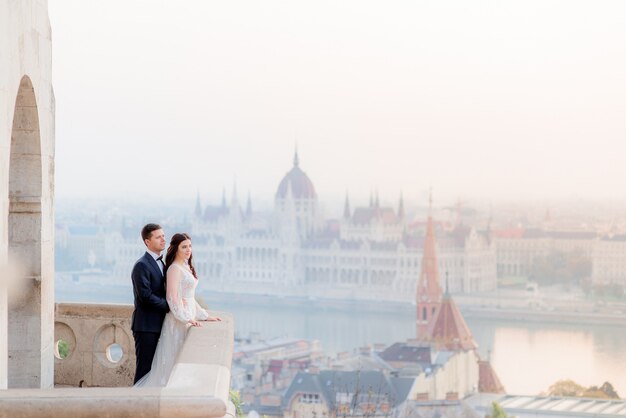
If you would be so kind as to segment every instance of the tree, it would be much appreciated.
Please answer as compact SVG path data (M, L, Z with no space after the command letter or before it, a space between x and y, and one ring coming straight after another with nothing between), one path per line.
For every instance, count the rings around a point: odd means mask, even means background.
M600 387L592 386L587 389L585 393L585 397L601 398L610 399L619 399L619 396L610 382L604 382Z
M586 388L571 380L560 380L550 386L548 396L555 396L584 397L592 398L609 399L619 399L619 396L610 382L605 382L600 387L592 386Z
M605 399L609 399L609 396L598 388L597 386L590 386L590 387L586 389L582 395L582 397L590 398Z
M613 399L620 399L619 395L618 394L615 390L611 383L607 382L604 382L600 389L603 392Z
M568 380L560 380L550 386L548 394L550 396L559 396L582 397L586 389L572 380L566 379Z
M515 418L515 417L508 415L504 409L501 405L494 401L492 404L492 408L491 413L489 417L492 418Z
M557 283L572 284L577 284L591 275L591 260L580 250L576 250L569 252L554 250L544 256L538 256L534 258L530 273L530 277L541 284L553 284Z

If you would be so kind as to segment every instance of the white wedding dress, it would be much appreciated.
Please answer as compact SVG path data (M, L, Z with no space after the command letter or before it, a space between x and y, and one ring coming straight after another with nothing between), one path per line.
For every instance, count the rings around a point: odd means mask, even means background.
M195 291L197 284L197 280L187 268L173 263L167 270L167 280L166 297L170 310L165 317L160 336L152 363L150 372L139 380L133 387L162 387L167 384L177 356L182 346L189 327L189 320L207 320L209 316L207 311L200 307L195 298Z

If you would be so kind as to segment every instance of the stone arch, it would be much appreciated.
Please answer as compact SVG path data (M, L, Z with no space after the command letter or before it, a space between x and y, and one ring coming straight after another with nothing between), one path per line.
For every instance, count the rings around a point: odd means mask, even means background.
M10 143L9 177L8 248L9 260L12 266L9 286L8 327L8 387L40 387L43 363L42 326L42 295L41 289L42 270L42 168L41 140L38 108L35 93L31 79L26 75L21 78L15 102Z

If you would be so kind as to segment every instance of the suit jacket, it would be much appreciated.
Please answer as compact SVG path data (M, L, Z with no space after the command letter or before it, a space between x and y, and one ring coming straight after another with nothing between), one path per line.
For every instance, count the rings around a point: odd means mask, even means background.
M131 276L133 285L134 301L135 309L133 313L131 328L133 332L156 332L160 334L165 315L169 310L166 298L165 279L157 263L147 251L134 265Z

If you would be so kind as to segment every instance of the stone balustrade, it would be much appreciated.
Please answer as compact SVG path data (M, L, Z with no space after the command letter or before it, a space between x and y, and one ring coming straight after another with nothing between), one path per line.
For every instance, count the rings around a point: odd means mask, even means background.
M125 387L132 386L135 367L134 341L130 327L133 305L95 304L56 304L55 309L55 363L54 378L55 386L90 387ZM58 353L63 348L64 342L67 348L67 353Z
M130 328L130 320L133 307L128 305L70 304L57 304L55 308L55 389L13 389L0 391L0 417L95 417L100 416L131 417L221 417L234 414L234 408L229 399L230 375L234 336L234 325L232 315L221 312L211 312L222 318L222 322L205 322L201 328L190 328L183 346L178 356L167 386L162 388L131 388L135 365L134 342Z

